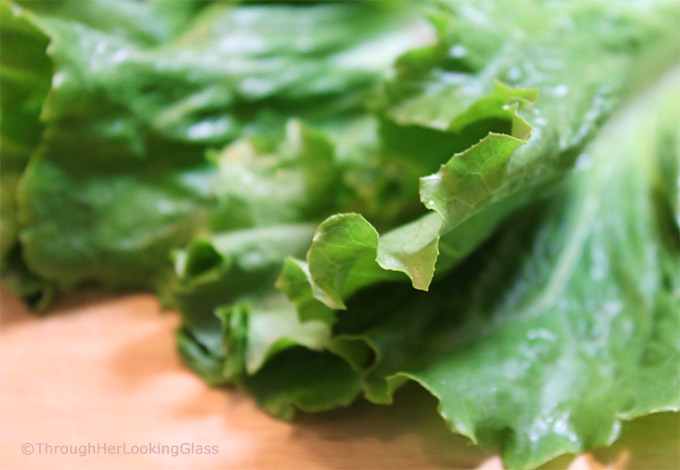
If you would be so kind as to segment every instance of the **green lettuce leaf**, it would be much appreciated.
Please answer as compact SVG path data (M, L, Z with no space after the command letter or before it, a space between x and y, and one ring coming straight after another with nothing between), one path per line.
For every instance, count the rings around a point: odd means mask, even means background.
M567 2L430 0L423 2L373 2L31 1L1 2L0 260L3 282L37 308L44 308L55 294L87 283L107 288L154 289L164 304L179 311L178 347L187 364L211 384L236 384L250 392L264 409L282 418L348 405L359 396L387 405L400 385L414 380L439 399L439 411L451 429L484 446L497 446L509 468L532 468L558 455L607 445L617 437L623 419L680 407L680 158L678 73L659 82L657 78L679 58L680 9L675 1L617 2L606 0Z
M18 238L20 229L16 194L20 179L34 149L38 146L42 127L38 120L41 107L50 85L51 66L44 53L47 43L46 38L28 22L19 18L14 19L11 7L5 3L0 3L0 55L2 66L0 73L0 156L0 271L3 275L3 284L9 289L32 306L40 308L52 299L54 290L52 286L29 271L22 258Z
M3 92L0 98L0 136L2 148L2 181L0 197L0 234L0 260L4 266L6 255L16 242L19 229L16 217L16 191L19 178L33 150L38 144L41 131L38 118L43 101L49 89L50 65L43 53L47 43L45 38L27 22L21 20L11 21L12 13L10 7L3 2L0 6L1 36L0 49L3 67L0 76Z
M399 75L386 86L387 105L383 103L378 150L381 162L393 160L413 161L407 176L423 175L446 156L459 151L438 172L420 180L420 199L433 212L387 231L381 238L372 224L358 213L334 215L325 221L316 232L306 261L286 259L276 285L285 292L303 322L321 320L331 326L337 320L333 310L345 307L345 302L366 287L400 278L396 270L405 272L417 288L426 289L432 280L436 261L441 274L451 269L488 238L509 213L549 190L565 175L580 152L601 125L630 93L645 84L645 79L625 80L621 77L634 76L638 67L660 68L674 55L673 26L677 20L677 11L662 2L657 9L635 22L640 9L632 4L617 12L632 23L618 35L612 34L607 3L564 10L550 6L534 19L536 28L525 34L517 32L517 22L509 21L493 34L517 36L517 43L486 51L487 68L451 64L451 50L462 40L455 27L442 25L443 18L456 23L459 16L446 11L450 8L468 8L453 1L435 10L441 38L435 47L411 52L398 60ZM228 312L233 298L215 282L215 295L195 315L189 306L179 305L186 323L184 337L191 337L191 317L210 318L221 304ZM345 351L353 363L372 354L351 339L349 347L343 340L329 345L332 350ZM272 342L231 341L228 335L223 341L245 349L232 355L269 357L270 351L253 352L254 344L271 346ZM224 349L214 341L204 342L194 335L206 357L223 357ZM593 53L582 59L555 63L554 56L569 57L587 43ZM255 371L238 361L242 368L237 374L228 356L223 359L232 381ZM431 153L405 143L405 135L413 140L426 136L433 142ZM266 215L271 210L250 194L252 204L248 211ZM291 211L281 193L276 194L275 211ZM277 310L290 311L291 306L269 291L262 298L276 297ZM520 86L537 86L540 97L536 103L536 90L510 87L494 80L499 78ZM262 289L244 287L240 297L258 298ZM502 6L485 4L486 16L502 15ZM214 334L218 327L214 317L205 323ZM193 283L192 277L177 271L183 282ZM336 151L344 134L334 132ZM518 73L515 69L520 65L537 73ZM483 137L478 143L470 142L470 135ZM663 37L668 40L662 48L656 41ZM570 34L574 28L581 28L582 34ZM564 21L564 14L571 15L573 22ZM480 33L490 27L482 22ZM262 169L249 168L255 174Z
M394 391L407 380L417 381L440 400L440 412L452 429L485 446L497 446L510 468L532 468L556 456L610 444L618 435L621 420L656 411L678 409L679 319L677 208L677 141L666 122L678 122L669 112L677 107L677 96L645 97L648 102L628 107L577 160L600 126L645 79L621 80L635 74L635 64L652 64L649 51L670 60L674 45L659 53L656 43L658 15L641 24L632 50L622 52L630 37L622 35L618 46L611 35L587 36L588 45L599 44L601 55L573 62L569 75L549 60L559 49L562 33L552 38L551 54L539 55L531 66L560 76L560 81L513 80L493 67L488 77L539 88L538 101L533 91L490 82L491 92L467 91L459 84L419 91L406 97L408 112L393 102L381 119L379 155L415 160L413 174L424 174L436 157L414 147L399 147L405 136L432 136L434 154L459 151L439 171L420 180L421 201L433 212L387 231L382 237L360 213L332 215L318 227L306 260L286 258L276 285L287 294L289 304L272 290L239 289L236 301L223 296L224 306L210 305L221 323L222 343L209 343L191 335L191 309L182 309L186 324L181 351L200 350L189 363L210 380L236 382L251 392L265 410L287 419L297 410L321 410L345 405L360 393L375 403L390 403ZM489 238L510 212L550 190L558 194L513 216L500 233L456 269L460 262ZM394 282L401 278L390 267L407 272L416 287L428 288L439 256L439 276L427 294L413 292ZM469 132L473 125L491 132L477 144L462 148L461 128ZM318 376L340 367L334 374L336 394L319 388ZM399 59L422 74L418 56ZM576 161L577 176L558 184ZM545 30L534 39L545 45ZM520 62L514 52L507 64ZM659 101L667 104L660 119ZM444 127L438 113L447 113ZM585 8L582 21L593 12ZM333 310L347 308L340 316Z
M658 153L654 146L668 138L657 130L671 131L666 125L658 126L655 106L680 109L678 89L655 98L651 111L639 104L608 129L581 162L594 166L571 182L566 199L556 201L529 245L502 246L489 262L503 263L503 255L526 256L518 269L494 279L489 268L472 286L467 295L472 301L466 309L464 323L450 332L438 331L430 344L439 344L399 372L419 382L440 399L440 411L453 429L480 441L495 441L500 444L505 462L512 467L533 467L557 455L610 444L618 434L621 420L660 410L677 410L680 405L680 383L677 372L680 362L680 293L677 289L680 267L676 226L674 246L664 243L650 194L654 189L654 164L664 162L677 162L680 154L665 147ZM482 298L485 292L502 293L491 301ZM508 287L507 279L514 275L514 282ZM451 348L457 336L461 344Z
M377 403L390 403L393 391L407 380L415 380L439 399L439 411L452 429L485 446L498 446L508 468L533 468L557 456L611 444L618 435L622 421L655 411L676 410L680 407L680 288L680 248L677 221L671 212L660 209L675 204L678 190L663 183L679 173L661 175L660 169L676 168L680 155L671 123L677 122L680 99L679 76L676 72L667 82L621 113L579 159L576 174L549 200L534 205L514 216L504 229L452 273L432 285L430 292L415 294L395 284L365 290L348 302L348 310L337 320L325 349L345 359L362 383L364 395ZM259 388L273 370L265 367L243 382L266 409L287 418L300 401L296 394L312 376L301 376L296 386L289 382L277 393ZM292 348L278 355L280 361L293 360L299 348ZM330 398L326 405L335 407L340 396Z
M76 4L72 2L29 2L11 6L14 15L6 20L26 22L42 35L52 67L51 87L40 114L45 126L40 147L32 155L18 189L18 214L19 226L6 229L20 232L20 258L34 275L57 285L62 290L86 283L118 288L163 288L172 269L168 251L186 243L203 228L221 229L219 193L215 186L219 168L204 157L207 146L221 146L244 134L275 135L293 114L315 121L336 120L345 113L356 113L364 96L399 53L432 41L426 21L408 14L418 7L361 4L297 5L242 5L183 2L171 10L161 3L91 1Z
M421 51L413 57L402 59L403 77L388 87L386 115L396 129L429 128L454 134L474 122L486 122L495 119L505 123L506 133L497 135L492 132L477 144L455 156L436 173L420 180L420 198L424 205L440 216L430 214L378 237L370 223L357 215L335 216L320 226L306 259L316 299L335 309L344 308L343 300L362 287L395 278L387 270L405 272L415 288L426 290L432 280L440 253L439 268L443 271L456 264L490 235L504 217L555 183L570 167L589 139L625 97L648 80L648 72L642 77L638 70L657 70L677 55L677 45L671 40L676 36L677 10L662 2L657 12L641 19L638 5L628 5L617 13L631 24L618 35L612 35L609 29L616 16L610 13L606 2L565 10L547 4L543 10L525 5L532 21L509 23L515 29L519 23L526 30L506 29L503 22L495 22L504 36L517 37L516 43L507 42L490 58L487 67L480 71L449 71L448 57L435 57L443 63L432 63L431 51ZM457 33L453 38L444 36L434 48L464 48ZM516 86L537 88L541 98L534 104L518 108L518 104L536 100L536 93L530 89L510 88L492 80L503 80ZM484 3L483 12L491 17L503 14L504 6ZM420 148L413 158L432 158ZM661 47L658 42L664 34L670 41ZM475 34L476 38L488 29L486 24ZM514 14L523 10L513 5ZM563 20L568 10L570 22ZM393 104L403 94L402 103ZM388 146L391 137L389 133L385 137ZM600 36L585 31L599 31Z

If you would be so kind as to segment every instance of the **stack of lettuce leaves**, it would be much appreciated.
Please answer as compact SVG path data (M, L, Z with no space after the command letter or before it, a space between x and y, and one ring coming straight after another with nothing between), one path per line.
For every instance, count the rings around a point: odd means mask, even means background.
M183 318L177 345L187 364L211 384L236 384L251 393L263 409L281 418L348 405L360 396L387 405L400 385L414 380L439 400L439 411L451 429L484 446L496 446L509 468L533 468L559 455L608 445L617 438L623 420L680 407L680 71L680 5L674 0L365 2L16 1L0 3L1 102L0 261L4 285L40 311L57 295L89 284L105 289L150 289Z

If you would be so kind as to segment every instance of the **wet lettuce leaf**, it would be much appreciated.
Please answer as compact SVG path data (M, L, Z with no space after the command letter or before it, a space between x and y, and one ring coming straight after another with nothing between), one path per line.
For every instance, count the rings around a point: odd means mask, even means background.
M3 5L3 22L28 24L47 47L53 73L44 74L51 86L40 113L44 132L22 175L17 197L8 200L10 218L17 200L21 259L33 274L65 290L87 283L116 288L161 288L172 271L169 251L188 242L202 227L220 229L226 216L211 216L219 211L216 165L204 155L208 147L223 145L245 134L279 134L292 114L314 121L336 120L358 111L362 97L401 52L431 42L430 26L420 17L411 18L412 7L363 4L293 5L180 2L175 10L160 2L92 2L29 2ZM12 244L17 228L3 222L3 239ZM25 127L41 128L33 115ZM3 185L13 194L16 184Z
M671 229L665 214L658 212L651 194L656 190L659 168L680 158L677 148L664 148L662 143L676 133L668 123L677 121L680 99L676 76L673 90L651 98L653 104L635 105L609 127L579 162L584 168L548 208L545 217L527 240L519 227L510 227L493 248L484 253L487 268L462 291L465 306L450 305L450 312L463 312L456 325L448 331L440 313L426 347L390 374L378 365L371 374L399 381L401 374L420 383L440 400L440 412L452 428L480 442L497 442L508 467L533 467L560 454L611 444L620 431L620 421L654 411L677 410L680 405L680 382L677 372L680 361L680 255L677 242L677 225ZM376 342L371 345L387 357L390 350ZM674 194L668 192L663 199L672 202ZM506 267L494 269L498 262Z
M680 159L678 74L658 79L680 57L680 11L676 1L472 2L457 0L391 2L15 1L0 3L1 84L0 265L4 283L37 309L45 308L54 295L89 283L106 289L153 289L164 304L179 312L178 348L188 365L211 384L235 384L249 391L264 409L282 418L348 405L360 395L385 405L404 382L416 381L438 398L440 413L452 429L485 446L496 446L510 468L533 468L558 455L606 445L617 437L622 420L679 406L680 282Z
M640 21L636 7L618 14L638 23L633 31L624 28L616 43L608 30L618 18L608 16L606 3L593 11L597 4L570 11L570 22L564 21L564 11L549 4L540 12L529 6L527 14L537 22L534 29L517 31L518 24L535 26L530 21L513 23L515 29L498 28L504 36L521 35L516 45L507 42L480 72L447 72L445 59L423 75L421 69L430 65L431 57L416 57L405 61L402 79L390 84L391 93L386 115L408 129L422 127L455 133L471 123L496 119L504 122L504 132L497 132L491 124L488 136L442 165L439 171L420 180L420 199L423 204L438 215L429 214L386 233L378 240L371 225L357 216L343 216L346 223L337 218L321 226L306 259L319 300L336 309L343 307L343 299L359 288L394 276L382 270L405 272L417 289L427 289L434 275L436 264L442 271L458 262L488 236L504 217L562 177L601 124L632 91L649 80L649 72L660 66L652 60L671 60L677 56L677 46L669 42L665 49L657 41L665 29L668 39L678 35L674 32L677 13L669 9L670 18L663 18L664 8ZM327 245L338 245L333 235L342 231L364 241L352 254L349 242L343 251L327 249L326 236L332 237ZM444 36L436 47L466 48L457 39ZM409 93L402 103L394 104L394 89ZM495 5L488 13L501 14L505 7ZM511 88L493 80L501 80L520 88ZM428 152L413 152L413 158L420 158ZM486 31L482 26L476 35L481 36ZM601 37L586 32L601 31ZM425 56L430 51L417 51ZM640 75L639 67L647 72ZM415 82L420 89L414 92Z
M412 293L400 285L389 284L362 291L347 304L347 309L330 328L324 349L344 359L355 375L337 374L338 395L327 397L325 409L343 404L346 391L359 379L365 397L377 403L390 403L395 390L409 379L417 382L439 399L439 411L453 431L464 434L480 445L498 447L508 468L533 468L563 453L574 453L611 444L619 434L621 421L657 411L677 411L680 406L680 256L677 220L665 209L677 199L677 187L664 186L663 180L673 175L661 174L662 168L676 167L680 155L674 126L678 118L680 91L676 72L670 92L668 83L618 116L578 160L578 170L552 197L515 214L499 233L450 274L434 283L428 293ZM316 376L293 373L284 386L272 388L282 370L297 370L288 361L305 361L299 342L241 381L266 410L285 418L306 407L299 397ZM262 336L279 332L293 343L294 336L272 322L272 330L259 332ZM269 347L248 335L242 346L256 348ZM294 319L288 325L302 334ZM317 361L329 352L319 352ZM315 398L313 407L322 408Z
M191 366L214 383L235 382L248 389L269 412L289 419L297 410L326 409L343 405L359 378L364 396L378 403L390 403L393 391L406 381L416 380L440 399L440 411L452 428L481 444L498 446L510 468L532 468L558 455L610 444L618 434L620 420L659 410L677 410L678 318L677 261L677 223L671 221L678 194L674 176L678 155L668 115L657 119L658 103L626 107L601 136L601 126L638 90L644 89L677 54L674 27L678 13L668 4L641 20L636 6L610 17L605 3L568 11L573 21L565 21L563 9L543 18L535 37L527 34L516 48L505 45L488 57L489 69L478 70L456 63L452 78L441 49L460 56L459 37L442 34L436 47L415 51L399 58L400 75L383 86L390 99L378 96L379 158L413 162L409 168L420 178L420 200L431 211L403 224L387 224L382 236L361 213L336 214L318 227L305 259L286 258L275 286L287 294L288 302L272 289L239 290L238 296L212 297L210 307L223 335L222 343L204 342L191 326L192 310L184 309L185 326L180 332L180 347ZM338 367L329 352L344 359L354 374L336 373L337 396L319 392L327 401L299 398L316 385L315 374L297 371L313 358L329 357L328 368ZM405 272L416 288L431 290L421 295L398 283L403 277L397 271ZM551 200L512 215L518 208L551 195ZM474 144L464 138L481 129L489 134ZM199 278L178 270L183 283L200 282ZM561 184L576 162L579 175ZM626 25L618 36L610 32L620 21ZM657 41L664 30L668 41L666 50ZM406 139L420 139L421 145L403 144ZM503 222L503 231L484 244ZM426 176L441 160L445 162L438 171ZM343 136L329 130L329 141Z

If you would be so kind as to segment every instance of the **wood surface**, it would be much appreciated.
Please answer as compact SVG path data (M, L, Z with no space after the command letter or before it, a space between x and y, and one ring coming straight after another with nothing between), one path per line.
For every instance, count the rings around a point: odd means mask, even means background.
M13 296L3 291L0 301L0 433L0 469L269 469L379 469L500 468L499 460L450 432L435 412L436 401L414 385L397 393L395 406L379 406L360 401L347 409L301 417L290 423L278 421L259 410L248 396L235 389L209 387L184 366L176 352L173 335L179 319L173 312L162 312L152 296L141 294L109 298L83 292L61 301L44 316L38 317L28 312ZM625 430L617 445L596 454L599 461L612 462L625 450L630 456L627 468L680 468L678 415L663 414L645 418ZM183 454L191 446L216 446L217 454ZM580 457L570 468L598 468L597 463L589 457ZM134 446L158 446L155 454L131 454ZM561 458L545 468L567 468L572 458ZM77 454L61 455L60 445L70 446ZM116 452L103 454L102 446L120 446ZM78 455L87 444L93 445L85 456ZM50 452L44 444L54 446Z

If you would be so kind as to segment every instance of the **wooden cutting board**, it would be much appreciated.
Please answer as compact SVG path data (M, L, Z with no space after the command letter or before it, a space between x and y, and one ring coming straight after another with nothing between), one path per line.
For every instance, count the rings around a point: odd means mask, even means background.
M15 298L4 292L0 299L0 355L1 403L0 469L84 468L205 469L381 469L500 468L499 460L449 432L435 411L436 401L413 385L398 393L394 407L377 406L361 401L347 409L298 418L294 423L280 422L259 410L250 398L237 390L209 388L183 365L175 349L173 333L179 321L176 314L161 311L152 295L139 295L109 298L86 293L61 301L43 318L30 314ZM667 414L645 418L626 431L620 443L597 456L604 461L612 461L625 449L631 452L630 468L679 468L678 443L680 439L678 417ZM638 446L634 427L641 428L650 441ZM548 468L566 468L571 458L552 462Z

